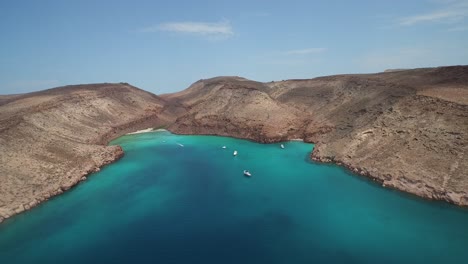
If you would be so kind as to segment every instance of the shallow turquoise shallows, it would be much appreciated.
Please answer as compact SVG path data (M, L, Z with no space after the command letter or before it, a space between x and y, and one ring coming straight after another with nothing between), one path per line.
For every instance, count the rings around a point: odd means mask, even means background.
M122 144L126 154L123 159L107 167L70 191L32 210L0 224L0 263L214 263L468 263L468 210L438 202L430 202L383 188L361 177L350 174L338 167L309 162L308 156L314 145L298 142L286 142L284 150L277 144L264 145L237 139L208 136L177 136L164 131L120 137L111 144ZM245 169L253 173L251 178L242 175ZM233 150L238 150L238 156L233 156Z

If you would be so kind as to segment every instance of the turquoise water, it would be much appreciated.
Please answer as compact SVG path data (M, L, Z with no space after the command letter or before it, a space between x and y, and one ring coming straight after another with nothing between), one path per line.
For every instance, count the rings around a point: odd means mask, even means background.
M271 263L468 263L468 210L437 202L429 202L386 189L335 166L311 163L307 160L313 145L297 142L287 142L283 150L276 144L264 145L237 139L207 136L177 136L164 131L122 137L112 143L122 145L126 153L123 159L103 169L75 188L30 211L13 218L0 225L0 263ZM241 174L245 168L254 175L250 179ZM239 153L236 158L231 154L235 148Z

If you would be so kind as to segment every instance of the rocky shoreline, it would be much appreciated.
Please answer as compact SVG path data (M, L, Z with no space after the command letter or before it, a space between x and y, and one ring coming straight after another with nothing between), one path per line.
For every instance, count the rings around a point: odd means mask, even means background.
M349 161L338 160L333 157L328 157L321 154L318 148L314 148L309 155L310 160L321 163L328 163L343 167L350 172L367 178L375 182L385 188L390 188L428 200L434 201L438 200L443 201L460 206L468 206L468 192L456 192L444 190L433 186L428 185L420 181L413 181L403 176L395 177L394 175L378 173L378 169L374 168L367 169L358 166ZM243 135L224 133L185 133L178 131L170 131L175 134L192 135L211 135L232 137L242 139L251 140L258 143L266 144L297 140L298 139L285 137L281 138L271 138L259 136L259 135L251 137ZM301 140L307 143L311 143L316 144L316 142L309 140Z
M9 218L13 216L21 213L31 209L47 201L52 198L65 192L66 191L71 189L80 183L84 181L94 173L99 172L101 168L118 160L124 156L124 150L119 146L113 146L115 150L111 156L105 157L97 163L87 166L79 173L75 175L71 175L73 180L57 189L50 192L44 194L36 198L30 202L25 204L21 205L14 210L13 214L7 214L0 216L0 223Z
M415 195L428 200L440 200L461 206L468 206L468 193L457 193L440 190L432 186L425 185L420 182L412 182L408 179L403 177L398 178L388 175L374 174L363 168L358 167L346 162L323 156L314 148L309 156L311 160L322 163L331 163L338 166L342 166L351 172L357 175L363 176L372 180L385 188L389 188ZM119 146L109 146L113 148L110 156L105 156L97 163L87 165L76 175L72 176L73 180L66 185L64 185L57 189L41 196L28 203L24 204L16 209L13 214L0 216L0 223L9 218L15 215L31 209L50 199L67 191L84 181L94 173L99 172L102 167L117 161L124 156L124 150ZM209 135L225 136L246 139L265 144L274 143L292 140L298 140L289 138L270 138L258 136L256 137L245 137L233 136L226 133L220 134L213 133ZM128 133L121 132L109 140L110 141ZM147 132L142 130L135 130L141 133ZM304 141L308 143L315 143L308 141Z
M184 91L158 96L124 83L79 85L61 87L33 93L6 97L0 103L0 222L33 207L71 188L104 166L121 158L124 154L120 146L106 146L111 140L130 132L150 128L164 127L176 134L229 136L264 143L271 143L299 139L316 144L310 156L311 160L343 166L357 174L370 178L385 187L399 190L432 200L441 200L461 206L468 206L468 163L465 158L468 148L468 66L453 66L361 75L343 75L265 83L256 82L239 77L220 77L198 81Z
M375 169L371 169L375 172L370 172L370 171L355 165L349 162L338 160L331 157L323 157L315 148L310 155L311 160L322 163L329 163L344 167L349 171L353 173L367 178L377 183L385 188L389 188L404 192L428 200L436 200L443 201L460 206L468 206L468 193L464 192L456 192L448 191L432 186L427 185L420 181L413 181L403 176L398 177L388 174L383 175Z

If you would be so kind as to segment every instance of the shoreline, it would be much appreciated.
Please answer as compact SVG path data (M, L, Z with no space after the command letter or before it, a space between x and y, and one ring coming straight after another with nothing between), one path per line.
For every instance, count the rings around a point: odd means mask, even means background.
M134 132L127 133L124 135L132 135L137 134L146 133L154 131L153 128L148 128L146 129L138 130Z
M117 161L124 156L124 152L121 146L112 146L115 147L114 155L106 159L102 160L101 164L96 164L84 170L84 172L79 175L69 184L61 187L53 191L43 194L35 199L31 202L27 204L23 204L21 207L16 209L13 214L4 216L0 216L0 224L5 221L19 214L23 213L32 209L61 194L72 189L82 182L87 180L88 177L95 173L100 171L104 167Z
M467 104L460 97L460 92L468 89L468 65L422 68L392 73L358 74L346 74L265 83L238 77L221 76L197 81L183 91L159 96L126 83L104 83L69 85L10 97L0 105L0 138L2 149L0 172L3 176L0 191L0 221L36 206L44 201L69 189L105 165L115 161L124 153L118 146L108 144L120 136L154 132L156 128L167 128L174 134L223 136L244 139L263 144L298 141L316 144L306 159L341 166L356 175L361 175L379 182L384 187L394 189L430 200L439 200L461 206L468 206L468 164L464 161L468 150Z
M419 183L413 183L408 179L404 178L400 179L396 179L389 175L383 178L372 174L366 170L354 166L344 162L314 155L315 146L309 154L309 159L316 162L333 164L344 168L350 172L358 176L363 176L380 184L384 188L394 189L404 193L413 195L428 201L443 201L456 206L464 207L468 207L468 194L464 193L447 192L442 190L438 190L431 186L424 185L423 187L410 188L412 183L414 185ZM113 163L117 161L125 155L123 150L120 145L115 145L116 150L113 153L114 155L108 159L102 160L101 164L96 164L87 169L69 185L64 187L63 186L53 192L47 193L40 197L35 199L35 201L18 208L14 213L5 217L0 216L0 224L6 220L14 216L34 208L56 196L68 191L87 179L92 174L99 171L105 166ZM154 132L161 131L166 131L178 135L184 135L165 129L159 129L147 128L128 133L116 134L115 137L110 138L105 145L110 147L108 144L113 140L125 135L131 135ZM244 138L227 135L209 134L215 136L225 136L233 138L252 140L253 142L272 144L282 142L270 139L264 139L260 140L253 138ZM318 142L309 142L303 139L286 139L286 141L297 141L316 144ZM204 135L202 134L185 134L188 135ZM402 182L405 181L406 185Z
M465 208L468 208L468 193L455 192L451 191L440 190L435 187L426 184L419 181L414 181L405 177L396 178L391 175L377 175L372 173L365 169L357 167L346 162L325 157L317 156L315 148L314 149L309 156L312 161L327 164L333 164L344 168L350 172L358 176L365 177L379 184L383 188L396 190L400 192L414 196L430 202L433 201L439 201L446 202L453 205Z
M83 170L82 172L75 175L73 181L66 186L62 186L55 190L44 193L36 198L32 201L28 203L22 205L14 210L12 214L0 215L0 225L7 220L19 214L23 213L32 209L61 194L72 189L79 184L84 181L93 174L100 171L102 168L115 162L122 158L125 154L121 146L119 145L108 145L111 141L128 134L137 134L158 131L166 129L161 129L153 130L152 127L150 132L149 129L150 128L138 130L134 132L125 133L125 130L130 130L127 128L123 129L115 128L118 130L110 136L105 138L105 142L103 142L102 135L98 136L97 141L104 144L95 144L98 145L102 145L113 148L115 149L112 152L113 155L109 157L91 165L87 164L82 164Z
M166 129L161 129L163 128L156 129L152 128L148 128L146 129L138 130L134 132L127 133L124 135L133 135L147 133L154 132L158 132L169 131Z
M457 206L464 207L464 208L468 207L468 193L457 192L441 190L418 181L416 182L404 177L398 178L392 175L385 175L381 176L371 174L368 170L360 168L339 160L334 160L324 157L314 155L315 146L310 153L309 160L317 162L331 164L342 167L357 176L362 176L379 183L384 188L392 189L418 197L428 201L442 201ZM223 134L211 133L177 133L169 130L171 133L181 135L204 135L223 136L241 139L251 140L258 143L269 144L278 143L288 141L295 141L299 139L280 138L268 138L246 137ZM319 142L303 139L302 142L306 143L319 144Z

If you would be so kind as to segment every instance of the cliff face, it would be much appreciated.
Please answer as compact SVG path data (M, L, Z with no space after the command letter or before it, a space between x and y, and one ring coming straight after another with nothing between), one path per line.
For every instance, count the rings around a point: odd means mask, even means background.
M52 196L61 193L85 178L89 173L99 170L100 167L121 157L124 151L118 146L105 146L108 141L125 133L142 128L155 127L171 123L178 110L178 106L172 106L159 97L126 84L94 84L62 87L29 94L2 97L0 101L0 222L5 218L34 206Z
M431 199L439 199L462 205L468 205L468 159L466 155L468 147L468 66L457 66L425 69L405 70L375 74L330 76L307 80L291 80L279 82L259 83L236 77L221 77L197 82L183 92L161 96L169 101L179 103L189 109L168 128L175 133L224 135L251 139L262 142L270 142L298 138L317 143L311 158L321 161L341 164L360 174L373 178L385 185Z

